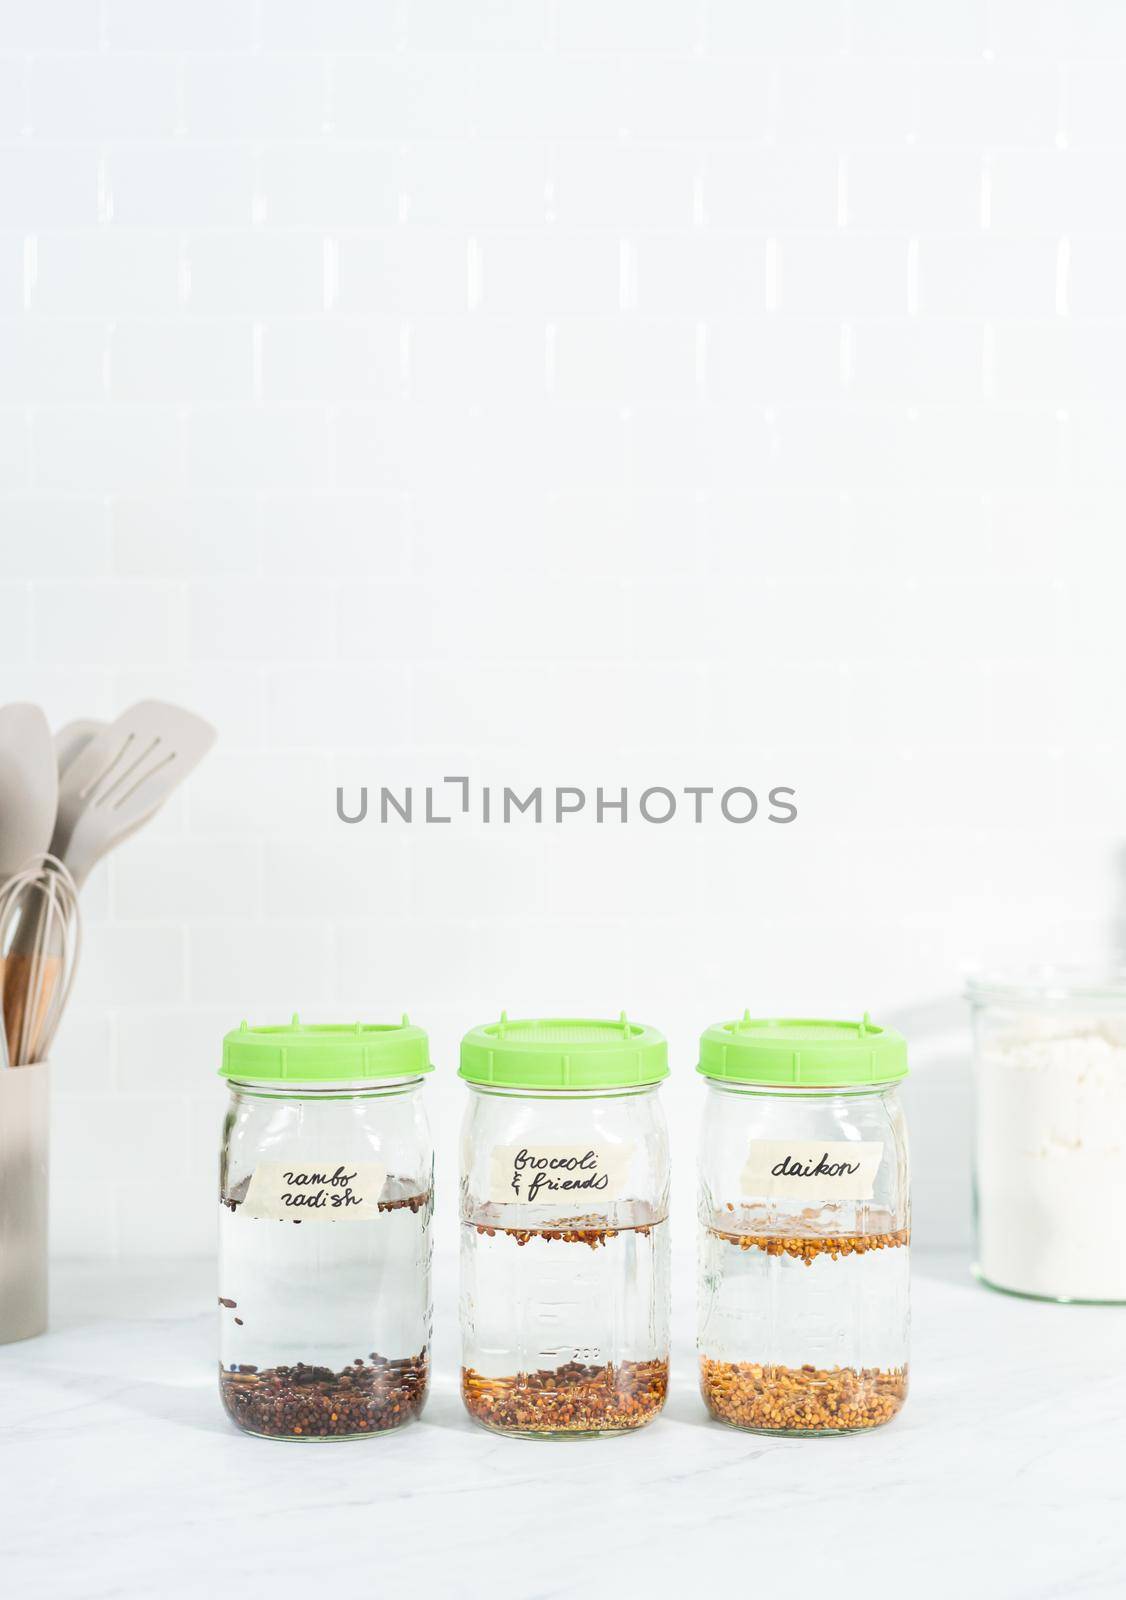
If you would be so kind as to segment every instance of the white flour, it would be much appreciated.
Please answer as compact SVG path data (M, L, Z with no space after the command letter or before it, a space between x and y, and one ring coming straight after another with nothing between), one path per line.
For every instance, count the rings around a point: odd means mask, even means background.
M983 1039L979 1060L976 1174L979 1267L984 1277L998 1287L1050 1297L1126 1301L1126 1019L1034 1018Z

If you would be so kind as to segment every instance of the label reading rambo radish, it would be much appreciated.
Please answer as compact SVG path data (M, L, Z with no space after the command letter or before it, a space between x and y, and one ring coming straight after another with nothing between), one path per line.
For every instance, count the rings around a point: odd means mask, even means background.
M875 1180L884 1148L880 1142L759 1140L751 1142L741 1178L741 1191L744 1198L793 1198L818 1203L824 1200L843 1199L864 1200L872 1198Z
M573 1146L538 1145L494 1147L491 1156L489 1200L494 1203L549 1203L561 1196L589 1196L604 1201L618 1199L625 1182L633 1149L632 1143L611 1145Z
M365 1220L378 1216L378 1203L386 1178L386 1168L376 1163L327 1163L316 1165L299 1165L283 1162L258 1162L240 1210L242 1215L265 1220L324 1221Z

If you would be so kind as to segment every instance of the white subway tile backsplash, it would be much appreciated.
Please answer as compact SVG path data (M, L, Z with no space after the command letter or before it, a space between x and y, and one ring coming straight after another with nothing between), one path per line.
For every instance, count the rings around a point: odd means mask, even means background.
M288 1015L295 1009L331 1005L333 987L330 958L331 940L328 923L303 914L292 920L232 918L220 923L193 925L188 934L189 999L194 1003L214 1008L229 1006L241 1016L281 1009Z
M1121 94L1122 69L1120 63L1100 60L1074 63L1065 69L1066 137L1070 148L1122 149L1126 142L1126 113Z
M151 921L154 904L172 921L205 923L243 914L261 904L261 852L258 846L245 840L177 839L173 848L167 838L149 834L130 842L110 859L111 901L115 918L120 924Z
M0 315L14 315L23 311L25 303L25 241L21 235L13 233L0 234Z
M32 593L28 583L0 582L0 601L3 605L4 625L0 630L0 656L6 664L26 662L30 654ZM2 544L18 545L23 542L17 529L13 525L7 532ZM5 692L13 692L7 684Z
M258 141L265 139L318 139L325 135L328 115L328 68L321 55L290 53L223 54L188 55L182 62L183 120L187 137L193 140Z
M69 230L35 235L31 251L21 242L21 277L26 276L30 310L37 315L65 317L129 315L163 317L178 313L181 289L181 244L178 232L107 227L81 232L73 231L73 218Z
M704 0L705 36L708 50L722 55L745 54L771 58L841 56L847 47L848 0L792 0L789 5L749 4L744 0Z
M24 132L29 121L28 64L23 58L16 56L6 57L0 56L0 138L13 141Z
M912 58L931 55L956 58L979 56L987 43L988 0L950 0L938 7L902 6L895 0L849 0L849 48L859 56Z
M386 230L370 235L342 236L339 245L339 308L349 314L386 316L414 314L464 313L467 308L467 245L463 230L435 227Z
M1104 237L1094 236L1076 238L1069 243L1068 310L1078 318L1118 318L1123 314L1123 273L1126 268L1126 239L1120 236Z
M774 133L780 146L815 145L846 153L855 148L903 148L917 132L919 117L919 90L912 64L889 64L847 56L826 61L805 54L780 60L776 64Z
M343 663L339 664L275 668L268 674L266 732L270 744L283 749L304 748L311 751L331 749L365 748L408 739L410 681L404 665ZM326 783L324 793L312 791L310 795L318 816L326 815L335 798ZM371 626L378 627L381 618L375 614Z
M163 664L173 659L182 643L176 626L180 598L166 585L143 582L123 584L104 579L94 583L61 579L37 585L34 600L34 648L36 659L48 664L64 660L77 664L113 665L120 661L122 637L129 637L133 660L138 664Z
M241 1020L224 1007L210 1008L184 1004L169 1008L135 1007L121 1013L115 1023L118 1078L120 1087L129 1093L178 1094L213 1103L210 1073L218 1071L222 1035Z
M638 136L720 139L764 140L769 132L769 69L759 62L716 55L705 57L690 54L675 56L631 56L625 70L624 98L625 124L631 134Z
M543 228L532 230L485 230L479 238L483 264L483 308L494 314L553 315L607 314L621 309L621 248L617 239L604 233Z
M508 50L534 50L546 44L548 35L548 0L410 0L407 9L407 41L412 48L429 51Z
M332 592L326 583L264 581L228 577L219 582L192 584L189 591L189 644L193 658L208 660L269 661L284 660L318 660L334 654L336 634Z
M930 60L913 68L918 89L917 143L945 150L957 149L992 150L1007 148L1053 150L1060 129L1063 103L1063 74L1057 66L1047 63L961 62Z
M994 390L998 402L1009 406L1032 405L1048 411L1064 406L1081 415L1084 408L1101 409L1106 394L1126 364L1126 327L1106 322L1083 322L1061 318L1052 323L1016 322L995 327Z
M157 494L146 497L127 496L113 497L107 518L112 532L113 570L122 576L178 579L243 575L258 571L258 539L255 503L250 496L199 496L189 499Z
M544 330L535 320L484 315L462 318L429 316L409 323L408 361L405 385L412 397L442 410L474 403L480 397L483 372L500 388L541 399L549 392L547 340ZM558 374L555 370L553 392L558 392Z
M1126 22L1105 0L792 0L791 4L617 0L42 0L0 9L0 640L7 698L41 699L55 724L157 695L197 708L221 737L188 786L87 885L88 944L74 1010L57 1052L56 1240L62 1250L209 1250L220 1034L240 1018L418 1012L447 1060L467 1018L516 1005L642 1007L686 1041L751 964L776 1004L854 1005L856 991L892 1007L959 986L961 965L993 937L1096 937L1111 923L1123 783L1113 744L1113 686L1121 680L1122 308ZM336 785L430 783L453 771L496 784L796 783L803 829L744 833L598 828L346 828L335 817ZM174 1200L155 1217L120 1158L155 1115L177 1125ZM732 893L755 905L757 922L714 919ZM1013 864L1033 853L1046 881L1025 894ZM1089 797L1083 841L1074 837L1075 791ZM890 824L875 832L873 774Z
M684 233L640 234L636 241L637 273L637 308L647 315L716 316L748 314L765 311L767 287L766 248L763 238L717 230L698 230Z
M408 507L402 498L329 493L318 495L287 494L267 497L261 506L263 566L278 578L330 577L344 583L356 577L391 577L402 574L406 566Z
M394 56L340 55L332 61L331 119L333 131L338 139L400 140L415 137L430 139L463 137L469 130L470 74L463 59L456 54L433 56L401 52Z
M98 49L99 40L101 0L38 0L34 7L13 3L5 6L3 16L3 45L5 50L20 51L61 49L91 51Z
M859 231L897 229L912 233L926 229L936 232L973 232L980 226L982 159L979 151L913 150L892 151L853 151L847 157L847 221Z
M76 1008L176 1005L185 999L185 933L183 927L159 923L159 907L150 904L150 918L146 926L102 925L86 941L72 996Z
M187 469L189 485L195 490L251 490L262 482L265 473L277 486L305 490L326 486L329 475L328 421L322 412L311 409L283 410L231 407L220 410L193 410L188 420Z
M344 51L391 50L399 43L396 0L322 0L315 6L308 5L305 0L263 0L262 37L267 48L307 51L339 50Z
M763 150L749 150L732 144L708 147L700 160L703 213L709 227L746 229L769 234L791 230L835 230L838 219L840 182L840 158L835 150L776 146Z
M559 138L571 137L586 138L617 136L628 126L624 101L625 65L613 55L523 54L516 58L504 52L476 56L469 82L470 131L478 137Z
M556 19L557 42L563 50L581 52L603 52L628 54L653 52L677 56L690 55L700 44L698 7L678 0L651 0L646 7L645 26L639 29L634 0L568 0Z
M697 147L681 142L597 138L552 141L547 159L549 186L546 208L541 206L541 217L565 227L595 225L615 229L663 225L688 228L695 224L703 156Z
M273 227L306 226L331 229L388 225L395 221L398 209L394 178L393 153L386 147L334 144L267 144L258 159L259 183L265 220Z
M628 407L672 406L680 410L697 387L697 330L689 320L663 320L619 316L613 319L563 318L555 327L551 393L560 404L588 410L591 396L597 394L606 405Z
M176 131L178 118L177 63L175 56L146 54L106 54L92 56L88 54L44 54L31 60L29 128L34 139L65 140L169 139Z
M4 537L0 537L0 578L36 580L46 573L64 573L73 578L104 576L111 572L110 543L105 504L98 498L50 497L40 495L19 497L13 494L7 498L2 512Z
M561 214L559 180L549 185L547 154L543 142L518 139L457 141L413 138L398 146L394 155L399 213L409 224L457 225L466 229L483 225L536 225Z
M189 404L206 405L218 395L230 404L249 403L253 397L252 333L249 324L184 318L160 322L116 320L108 344L111 399L128 403Z
M104 364L109 337L105 326L95 321L22 319L0 319L0 403L39 402L97 402L105 399Z
M778 304L782 314L810 315L869 316L905 318L908 312L909 252L904 234L836 234L786 236L780 243Z
M47 491L112 492L126 483L136 490L175 490L183 481L182 421L170 408L128 407L106 409L88 406L38 409L33 420L34 485Z
M319 825L333 802L327 758L315 749L295 754L294 746L313 743L301 737L289 704L280 739L272 736L266 750L254 750L243 744L226 751L221 742L194 775L188 801L188 815L193 833L259 839L277 831L299 834L303 828ZM270 673L271 682L283 673L281 668Z
M261 317L320 314L325 309L324 241L317 234L278 230L246 231L195 232L188 236L185 251L187 282L185 297L187 308L192 314Z
M768 406L799 405L803 403L831 404L843 395L841 363L841 330L839 322L826 319L782 319L763 315L749 318L718 317L707 322L703 361L704 384L709 404L737 408L753 404Z
M118 144L107 150L106 161L111 212L114 222L126 226L212 226L248 225L252 219L255 189L253 159L250 149L236 145Z
M406 852L398 848L389 850L379 831L359 825L354 830L336 822L326 805L326 823L313 836L268 839L263 847L262 906L266 917L277 920L292 914L295 904L312 920L337 923L351 919L404 915L411 910ZM335 795L326 794L325 800L334 803Z
M859 320L853 329L848 392L861 402L878 403L883 399L908 405L958 404L968 397L983 394L983 332L980 324L971 320L913 320L905 327L890 320Z
M103 0L103 30L106 44L113 50L173 50L198 51L249 50L255 43L255 0L202 0L154 6L147 0Z
M921 317L942 318L956 316L1005 320L1014 317L1053 318L1057 308L1058 244L1047 232L1018 237L983 235L923 237L919 243L918 302Z
M276 321L262 331L261 392L267 404L295 405L317 403L327 406L338 404L362 405L381 397L392 399L405 392L402 355L403 331L400 323L390 318L356 320L318 319Z
M94 226L99 220L99 158L96 148L75 144L64 145L12 144L0 146L0 205L6 228L32 230L55 226Z
M1058 152L1001 151L989 161L992 226L1000 232L1126 233L1126 209L1107 200L1115 191L1121 175L1121 156L1112 150L1074 150Z

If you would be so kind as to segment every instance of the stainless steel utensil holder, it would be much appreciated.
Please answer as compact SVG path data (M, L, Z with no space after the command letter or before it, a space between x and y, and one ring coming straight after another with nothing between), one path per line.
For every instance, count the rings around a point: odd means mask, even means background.
M42 1334L47 1328L47 1280L49 1105L49 1065L45 1062L0 1071L0 1345Z

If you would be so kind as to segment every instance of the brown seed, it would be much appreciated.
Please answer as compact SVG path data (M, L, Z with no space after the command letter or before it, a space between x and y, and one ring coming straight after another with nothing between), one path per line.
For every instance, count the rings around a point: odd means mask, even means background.
M808 1364L798 1369L713 1361L706 1357L701 1360L701 1390L711 1415L734 1426L763 1431L804 1432L852 1431L874 1427L892 1420L907 1397L907 1368L889 1370L841 1368L817 1369Z
M488 1378L467 1367L462 1373L462 1398L471 1415L495 1429L508 1432L581 1432L618 1431L642 1426L660 1411L667 1393L668 1363L662 1360L589 1367L575 1361L555 1369L500 1378Z

